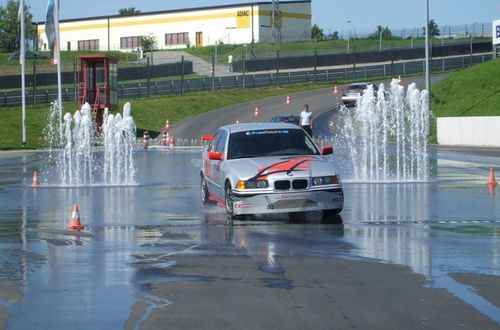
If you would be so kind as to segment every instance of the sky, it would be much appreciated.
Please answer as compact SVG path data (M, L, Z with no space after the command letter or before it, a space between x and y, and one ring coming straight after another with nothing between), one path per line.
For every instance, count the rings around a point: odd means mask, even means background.
M425 10L426 0L312 0L312 23L320 26L326 34L336 31L366 33L375 31L378 25L386 26L393 30L407 28L419 28L425 25ZM135 7L143 12L165 10L255 2L260 0L249 1L241 0L190 0L185 2L168 0L84 0L60 0L60 19L113 15L121 8ZM488 23L500 18L500 0L429 0L429 15L438 25L443 26L482 23ZM25 4L29 5L35 21L44 21L47 0L25 0ZM0 5L4 7L8 0L0 0Z

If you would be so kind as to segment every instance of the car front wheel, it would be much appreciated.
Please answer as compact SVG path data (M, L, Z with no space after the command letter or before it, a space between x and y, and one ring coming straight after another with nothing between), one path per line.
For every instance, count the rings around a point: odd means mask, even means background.
M232 188L230 183L227 183L225 187L225 205L227 213L231 216L234 216L233 195Z
M338 209L333 209L323 210L322 224L323 223L340 224L344 223L342 218L339 214L342 210L342 208Z

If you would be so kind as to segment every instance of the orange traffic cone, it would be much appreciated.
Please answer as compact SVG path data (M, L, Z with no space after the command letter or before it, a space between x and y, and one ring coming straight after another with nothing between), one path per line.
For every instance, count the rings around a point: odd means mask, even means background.
M32 187L38 188L36 187L39 187L39 180L38 175L39 177L39 172L37 171L35 171L33 172Z
M255 107L254 116L257 116L255 117L259 116L259 111L258 107Z
M68 230L83 230L84 228L80 221L79 208L77 204L74 204L72 208L72 214L71 218L70 223L67 227Z
M497 184L497 182L495 176L494 169L492 168L490 168L489 176L489 180L488 180L487 184L491 186L496 186Z
M166 120L165 129L169 129L170 127L169 119Z
M236 120L236 124L239 124L240 123L239 120Z
M337 85L334 85L333 94L337 94L338 92L338 90Z
M495 185L491 184L488 184L489 194L493 196L494 194L495 196Z
M285 103L286 105L290 105L291 104L291 100L290 96L286 96L286 100Z

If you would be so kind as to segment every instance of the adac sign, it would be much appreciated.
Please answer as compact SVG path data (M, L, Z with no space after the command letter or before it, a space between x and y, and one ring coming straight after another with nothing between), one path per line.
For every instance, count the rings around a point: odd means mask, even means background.
M493 45L497 45L500 44L500 19L498 20L493 21L492 41Z

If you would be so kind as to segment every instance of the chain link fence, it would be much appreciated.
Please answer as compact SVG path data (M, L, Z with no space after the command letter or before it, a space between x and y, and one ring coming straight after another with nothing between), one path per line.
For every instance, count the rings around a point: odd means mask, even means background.
M123 84L119 84L118 93L120 99L131 99L148 96L181 95L186 93L221 90L239 88L252 88L311 82L329 82L336 83L353 80L364 80L387 77L394 77L425 73L425 60L420 60L379 64L363 65L352 64L341 68L336 68L305 70L292 70L280 73L279 69L273 72L250 74L244 72L240 75L218 76L190 79L170 80L151 82L139 82ZM431 60L431 72L439 72L465 68L476 64L483 63L492 59L492 54L457 56ZM57 87L52 89L38 90L34 96L28 89L25 94L28 101L34 98L37 104L42 103L49 103L57 98ZM21 93L17 92L0 92L0 107L12 107L21 105ZM76 91L72 88L64 88L62 95L63 101L75 101Z

